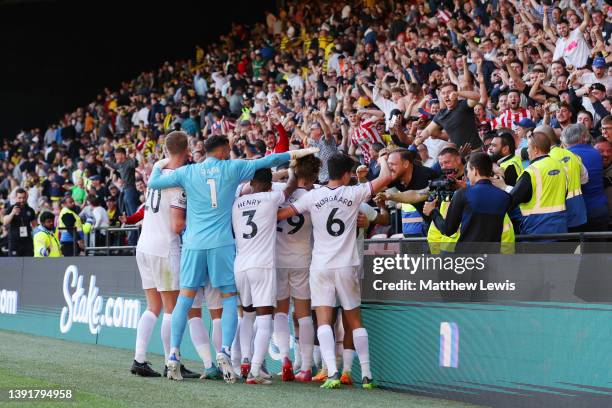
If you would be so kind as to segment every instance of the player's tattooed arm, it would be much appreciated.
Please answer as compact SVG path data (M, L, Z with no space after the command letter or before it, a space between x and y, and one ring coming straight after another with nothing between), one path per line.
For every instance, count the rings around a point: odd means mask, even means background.
M283 192L284 192L285 198L286 199L291 196L298 186L298 181L293 167L291 167L290 166L288 173L289 177L285 188ZM292 166L293 166L293 160L292 162Z
M277 220L281 221L282 220L298 215L294 207L292 206L287 206L289 207L282 208L278 210L277 215Z
M392 182L392 177L385 156L379 157L378 162L380 166L380 171L379 176L375 179L371 181L372 195L374 195L385 188Z

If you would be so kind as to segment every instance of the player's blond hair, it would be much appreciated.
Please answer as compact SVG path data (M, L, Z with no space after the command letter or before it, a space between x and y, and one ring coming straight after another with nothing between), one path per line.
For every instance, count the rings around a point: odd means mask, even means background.
M188 143L188 136L185 132L181 131L171 131L167 136L165 140L166 148L170 154L179 154L183 152L187 149Z

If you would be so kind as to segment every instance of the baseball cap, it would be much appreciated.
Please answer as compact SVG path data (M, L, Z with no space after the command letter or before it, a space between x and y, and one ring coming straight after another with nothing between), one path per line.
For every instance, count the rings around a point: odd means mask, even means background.
M605 59L602 57L595 57L593 61L592 66L596 68L605 68L607 64L606 63Z
M598 90L604 92L606 92L606 87L602 84L598 82L595 82L590 86L590 90Z
M100 181L101 179L102 178L98 175L94 175L88 178L92 181Z
M532 119L528 118L524 118L519 121L513 121L514 125L526 128L535 128L536 126L536 124Z

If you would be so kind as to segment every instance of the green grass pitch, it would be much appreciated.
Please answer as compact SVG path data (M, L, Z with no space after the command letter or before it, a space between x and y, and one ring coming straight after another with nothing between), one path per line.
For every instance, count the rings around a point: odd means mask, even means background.
M215 408L238 407L244 408L263 407L328 407L333 408L348 407L352 408L365 407L402 407L455 408L472 406L466 404L382 390L367 391L354 387L344 387L338 390L318 390L318 384L282 383L276 376L272 385L226 384L222 381L186 380L182 382L172 382L163 378L142 378L132 375L129 371L133 356L132 351L77 343L0 330L0 392L4 393L0 400L0 407L42 407L59 408L134 407L153 408L210 406ZM76 394L72 402L6 402L8 388L71 389ZM156 370L163 368L163 358L158 355L149 355L149 359ZM186 361L186 366L194 370L199 369L201 365L193 361Z

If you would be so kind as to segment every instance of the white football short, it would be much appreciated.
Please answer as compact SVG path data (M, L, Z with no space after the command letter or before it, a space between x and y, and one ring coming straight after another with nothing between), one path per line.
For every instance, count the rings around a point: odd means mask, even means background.
M137 251L136 256L137 265L141 276L142 284L143 289L156 289L159 291L172 291L180 289L179 282L180 260L180 254L175 255L171 254L167 257L161 257Z
M309 268L276 268L277 284L277 299L281 300L289 298L290 296L296 299L306 300L310 299Z
M204 298L204 289L205 288L202 287L198 288L196 294L194 298L194 301L192 305L192 308L197 308L201 309L203 304Z
M222 309L222 298L220 290L212 287L209 281L204 288L204 298L208 309Z
M310 270L310 287L311 291L312 307L321 306L335 307L339 303L342 308L346 310L354 309L360 306L361 302L361 281L360 281L357 267L351 266L349 267L319 270Z
M276 306L276 273L274 268L251 268L249 269L235 272L235 279L237 288L239 293L240 301L243 306L263 307L268 306Z

